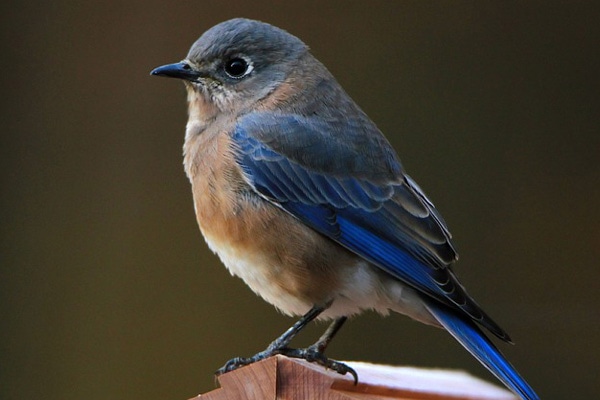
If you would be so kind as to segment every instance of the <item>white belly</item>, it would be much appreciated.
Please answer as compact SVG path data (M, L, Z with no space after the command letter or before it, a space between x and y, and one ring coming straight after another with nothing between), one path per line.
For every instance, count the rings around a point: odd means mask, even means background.
M339 278L342 282L334 293L330 293L332 304L319 318L326 319L357 314L364 310L374 310L384 315L388 314L390 310L407 315L422 322L437 325L421 301L415 290L382 273L375 267L363 260L357 259L355 265L350 268L340 268L345 274ZM243 254L231 247L219 245L205 236L208 245L220 258L232 275L240 277L255 293L287 315L303 315L315 305L295 296L285 289L285 285L275 284L277 277L277 268L268 267L268 257L257 255Z

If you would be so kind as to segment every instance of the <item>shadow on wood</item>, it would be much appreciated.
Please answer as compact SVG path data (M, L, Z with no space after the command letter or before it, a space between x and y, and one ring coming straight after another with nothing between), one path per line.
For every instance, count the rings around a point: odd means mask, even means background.
M515 399L514 395L504 389L498 387L460 371L412 368L378 365L359 362L345 362L355 369L359 377L359 384L355 385L351 377L341 375L304 361L278 355L220 376L218 380L221 387L205 394L200 395L190 400L232 400L237 399L260 400L305 400L369 400L374 399L385 400L396 399L413 400L436 399L463 399L504 400Z

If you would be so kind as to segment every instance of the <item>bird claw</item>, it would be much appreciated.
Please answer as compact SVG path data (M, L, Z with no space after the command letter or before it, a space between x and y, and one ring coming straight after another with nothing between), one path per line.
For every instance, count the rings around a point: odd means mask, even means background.
M316 347L311 345L310 347L302 349L282 349L281 354L294 358L303 359L308 362L320 365L326 369L330 369L342 375L351 374L356 386L358 383L358 376L355 370L342 362L330 359Z
M292 358L303 359L310 363L313 363L334 371L342 375L350 374L353 378L355 386L358 384L358 376L355 370L344 363L330 359L315 346L301 349L289 348L282 348L274 350L260 352L253 356L248 358L236 357L226 362L224 366L218 369L214 374L218 376L267 358L273 355L280 354Z
M272 348L271 346L264 351L258 353L251 357L246 358L242 357L236 357L226 362L224 366L218 369L215 373L216 377L225 373L226 373L262 360L277 354L282 354L280 349Z
M235 370L241 367L246 366L266 358L267 357L259 357L260 353L259 353L254 356L247 358L240 357L236 357L227 361L223 367L219 368L215 373L216 377L221 375Z
M218 369L214 374L218 376L234 370L241 367L252 363L252 360L248 358L236 357L232 359L231 359L225 363L222 367Z

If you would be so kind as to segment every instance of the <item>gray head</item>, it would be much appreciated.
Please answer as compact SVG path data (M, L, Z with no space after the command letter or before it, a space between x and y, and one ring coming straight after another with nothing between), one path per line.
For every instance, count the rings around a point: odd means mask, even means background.
M271 92L286 79L290 72L297 68L298 61L308 52L308 47L299 39L283 30L268 24L246 19L238 18L223 22L206 31L192 46L187 56L182 62L163 66L153 70L150 74L179 78L184 80L192 96L196 95L201 96L221 111L228 109L233 103L237 109L248 107Z

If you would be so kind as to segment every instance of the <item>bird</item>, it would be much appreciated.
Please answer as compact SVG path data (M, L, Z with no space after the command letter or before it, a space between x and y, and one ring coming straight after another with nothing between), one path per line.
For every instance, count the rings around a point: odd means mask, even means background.
M252 290L283 313L302 318L255 356L233 358L217 371L219 375L277 354L304 359L358 379L356 372L346 364L324 356L326 347L349 317L370 309L385 315L391 311L403 314L423 323L445 329L510 390L524 399L538 399L537 395L483 331L511 344L510 336L481 309L459 281L453 269L458 258L448 226L427 195L405 171L395 150L372 120L357 105L302 40L284 30L264 22L237 17L215 25L200 36L182 61L154 68L151 75L182 79L187 91L188 115L183 149L184 169L191 183L197 221L203 237L232 275L240 277ZM291 340L306 326L315 319L331 321L324 334L311 346L301 349L289 347Z

